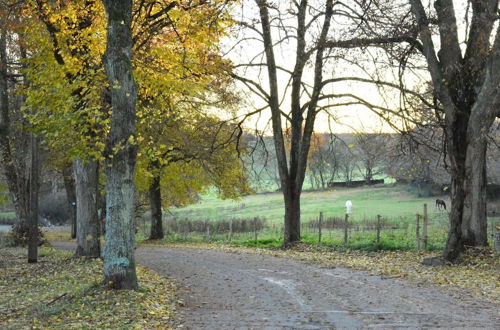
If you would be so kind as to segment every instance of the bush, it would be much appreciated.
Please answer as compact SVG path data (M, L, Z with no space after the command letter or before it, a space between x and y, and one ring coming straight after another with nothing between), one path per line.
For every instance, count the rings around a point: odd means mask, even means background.
M232 233L241 233L254 232L255 230L260 231L266 227L266 219L257 217L256 218L242 219L238 219L236 218L228 220L222 220L214 221L204 220L174 219L166 221L166 232L171 233L190 233L194 232L203 233L207 231L207 227L209 227L211 233L228 233L232 223Z
M348 228L352 229L356 231L363 230L377 230L377 220L369 220L365 219L361 221L348 222ZM340 217L328 217L322 221L322 229L345 229L345 219ZM394 229L403 229L409 226L405 224L391 222L384 218L382 218L380 222L380 226L381 230ZM319 220L312 220L307 223L308 228L318 229L319 225Z

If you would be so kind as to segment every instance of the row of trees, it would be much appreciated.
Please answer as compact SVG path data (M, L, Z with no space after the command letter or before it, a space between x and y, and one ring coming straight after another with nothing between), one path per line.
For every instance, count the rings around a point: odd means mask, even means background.
M387 160L390 155L390 150L397 143L395 135L370 133L348 134L314 133L312 138L311 149L309 153L306 172L306 179L312 189L326 189L335 182L342 181L348 183L354 180L363 180L369 182L378 176L387 174ZM264 190L275 189L280 187L278 166L270 137L257 138L249 134L247 142L250 152L245 158L245 164L257 189ZM273 186L269 187L269 182L273 182Z
M69 202L76 202L75 227L77 256L104 257L104 280L108 286L118 289L136 288L134 252L134 208L137 198L136 190L147 192L152 211L152 238L161 238L163 234L161 215L162 206L183 205L194 200L198 193L215 186L222 198L238 196L248 191L244 170L238 159L236 125L229 121L220 119L213 109L221 109L230 114L239 98L232 90L230 77L219 74L228 68L228 62L218 54L218 42L230 26L229 7L227 1L173 1L169 2L145 1L53 1L38 0L34 1L1 1L0 78L0 107L2 111L0 138L3 168L18 218L20 235L30 231L30 261L36 261L36 208L40 163L38 155L45 154L43 167L62 170ZM99 208L106 218L104 229L99 222ZM99 238L104 231L106 240L102 252Z
M445 153L442 148L443 134L439 128L420 128L402 134L370 133L365 132L348 134L314 133L306 171L306 182L311 189L326 189L332 186L336 182L344 182L348 185L352 180L364 180L367 184L376 177L390 177L401 183L411 183L426 190L418 193L427 194L433 193L438 194L447 193L450 182L450 175L446 162ZM245 137L250 152L244 157L244 164L248 169L252 184L256 190L265 191L273 191L279 188L279 174L271 137L261 137L250 134ZM496 142L499 134L498 125L491 131L491 141L487 153L487 184L496 185L500 184L500 150Z

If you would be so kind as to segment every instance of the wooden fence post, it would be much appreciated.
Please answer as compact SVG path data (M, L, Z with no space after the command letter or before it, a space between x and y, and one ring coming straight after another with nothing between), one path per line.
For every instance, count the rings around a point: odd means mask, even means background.
M380 239L381 223L381 216L379 215L377 215L377 225L376 229L377 231L376 242L378 248L380 244Z
M228 239L230 243L232 239L233 224L233 220L231 217L229 225L229 232Z
M417 252L421 251L420 250L420 215L418 214L416 214L416 240Z
M428 245L428 233L427 229L428 223L428 219L427 204L424 204L424 210L423 229L423 247L426 252Z
M258 237L257 228L257 221L258 217L254 217L253 221L254 227L254 238L256 242Z
M322 234L322 226L323 216L323 212L320 212L318 224L318 244L322 243L321 242Z
M207 240L209 243L210 239L210 226L208 222L208 221L205 222L206 226L206 234Z
M345 217L345 221L344 226L345 224L344 233L344 244L347 245L348 243L348 217L350 216L346 213Z

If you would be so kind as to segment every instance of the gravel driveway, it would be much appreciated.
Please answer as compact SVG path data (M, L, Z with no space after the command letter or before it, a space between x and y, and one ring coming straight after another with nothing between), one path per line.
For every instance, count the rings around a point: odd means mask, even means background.
M279 329L287 328L302 329L365 328L439 328L500 329L500 317L499 306L462 297L458 299L444 289L419 285L408 280L391 278L385 279L364 272L341 268L327 268L294 260L247 253L230 253L214 250L153 247L139 247L136 251L137 262L179 282L179 299L184 300L184 306L178 308L179 324L190 329ZM57 248L71 248L67 243L53 243Z

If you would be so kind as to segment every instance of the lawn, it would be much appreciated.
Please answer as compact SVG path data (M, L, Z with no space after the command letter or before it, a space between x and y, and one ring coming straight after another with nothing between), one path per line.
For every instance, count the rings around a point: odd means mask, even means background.
M435 197L421 198L416 197L409 192L406 186L383 185L376 187L342 188L334 190L311 192L303 192L301 202L301 209L302 219L306 221L316 218L321 211L327 216L334 216L343 217L345 210L345 201L349 199L353 202L353 212L350 218L353 221L368 219L375 219L377 214L393 219L400 218L415 219L415 214L423 212L423 204L427 202L430 215L446 217L446 212L435 209ZM221 201L211 194L204 196L199 203L187 207L174 209L170 211L176 218L187 218L193 220L223 220L233 218L241 218L264 217L269 224L279 223L283 222L284 212L283 195L279 192L274 193L264 193L244 197L238 201L228 200ZM449 206L449 201L445 199Z
M370 250L412 250L417 247L416 232L416 213L423 215L424 203L428 206L428 241L427 250L438 250L444 247L448 225L448 212L435 207L435 197L417 197L409 191L409 186L387 184L373 187L346 188L324 191L307 191L302 194L301 205L302 222L301 231L302 241L309 243L318 243L319 235L317 227L311 224L319 218L319 213L323 212L325 220L336 218L337 224L342 223L333 229L323 227L321 244L332 248ZM206 194L197 204L170 210L165 216L167 234L166 241L212 241L226 242L230 240L233 244L264 247L271 246L278 246L282 244L284 210L283 195L279 192L246 196L237 201L216 199L215 194ZM353 202L353 211L349 218L348 243L344 243L344 234L343 223L346 199ZM143 223L139 228L139 241L146 239L149 232L149 216L147 213ZM241 224L242 219L247 221L246 230L228 234L229 222ZM380 235L380 240L377 244L375 227L377 215L381 215L383 224ZM265 219L265 229L253 230L252 219L256 217ZM439 197L449 206L451 201L446 197ZM490 223L499 223L499 218L489 218ZM422 219L420 219L420 232L422 240L423 229ZM421 241L422 249L425 242Z

